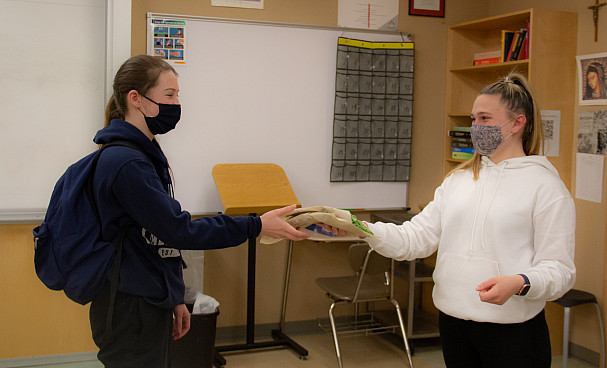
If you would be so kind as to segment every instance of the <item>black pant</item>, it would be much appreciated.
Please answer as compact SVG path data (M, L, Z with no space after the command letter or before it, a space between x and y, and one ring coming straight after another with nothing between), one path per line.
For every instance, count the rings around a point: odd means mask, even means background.
M112 339L110 343L104 339L110 295L109 282L93 301L90 308L90 320L93 339L99 348L98 359L108 368L131 368L135 367L156 368L170 368L170 344L172 333L172 310L157 307L148 303L141 297L118 292L115 301L112 328Z
M522 323L510 324L484 323L458 319L447 315L441 312L439 316L439 328L444 360L448 368L515 368L550 368L551 362L551 349L548 328L546 323L544 310L532 319Z

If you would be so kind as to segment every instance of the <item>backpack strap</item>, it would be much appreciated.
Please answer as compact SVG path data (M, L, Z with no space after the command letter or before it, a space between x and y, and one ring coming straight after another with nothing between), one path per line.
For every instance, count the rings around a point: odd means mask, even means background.
M122 254L123 242L127 232L134 223L130 222L122 227L119 232L113 243L116 250L116 254L114 258L114 262L110 287L111 289L106 324L106 329L102 340L109 345L113 340L113 315L115 300L117 293L119 278Z
M93 179L98 161L102 152L107 148L114 146L122 146L131 148L138 151L143 152L143 150L135 143L131 141L125 140L116 140L103 145L98 151L91 163L91 169L90 174L87 178L85 188L86 194L93 209L93 211L96 215L100 224L102 223L97 204L93 194Z
M123 242L127 232L135 224L130 221L123 225L113 242L115 249L115 255L111 281L110 286L111 290L106 323L106 329L102 340L106 343L111 343L113 339L113 333L112 331L114 306L117 293L121 263ZM93 178L100 155L107 148L114 146L124 146L143 152L139 146L133 142L124 140L117 140L104 145L101 147L91 163L91 171L86 181L85 190L90 203L98 219L100 226L102 226L101 217L93 193Z

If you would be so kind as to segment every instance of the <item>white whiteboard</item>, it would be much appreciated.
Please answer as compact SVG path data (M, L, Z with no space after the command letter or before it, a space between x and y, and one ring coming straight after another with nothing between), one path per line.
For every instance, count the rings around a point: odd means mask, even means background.
M329 179L331 159L337 37L342 36L372 41L403 41L400 34L355 33L332 29L320 29L239 22L231 23L203 19L186 19L186 66L175 66L179 76L182 118L175 131L159 138L174 173L176 197L185 209L193 213L219 212L223 209L211 173L213 166L220 163L275 163L283 168L302 206L325 205L343 208L390 208L407 206L407 183L399 182L331 183ZM152 37L148 36L151 49Z
M103 123L105 62L105 0L61 1L37 1L0 1L0 12L3 16L4 40L10 40L10 47L0 47L0 99L2 103L0 145L3 153L0 157L2 177L0 184L0 211L23 209L34 210L46 208L55 182L70 163L96 148L91 139Z
M130 4L121 0L0 0L0 12L3 16L3 39L7 41L0 51L0 98L2 102L0 146L2 150L0 165L2 176L0 183L0 222L38 221L42 219L55 183L67 166L97 148L92 141L95 132L103 126L106 81L130 53Z

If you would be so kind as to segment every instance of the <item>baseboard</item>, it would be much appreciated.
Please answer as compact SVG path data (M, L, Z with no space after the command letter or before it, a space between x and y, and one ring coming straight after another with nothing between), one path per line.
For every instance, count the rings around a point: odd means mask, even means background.
M0 368L12 368L40 365L70 363L74 362L97 361L97 351L92 352L88 352L26 357L16 358L0 359ZM218 327L216 333L216 341L217 345L242 342L246 339L246 326L237 326L233 327ZM306 320L306 321L285 322L284 331L288 336L293 336L310 334L314 334L322 332L319 326L319 320ZM261 341L271 339L271 331L280 327L278 323L255 325L255 339Z
M323 332L319 325L319 319L310 320L286 322L284 326L283 332L289 336L316 334ZM236 343L241 342L246 340L246 326L232 326L228 327L217 327L215 340L217 345ZM280 327L279 323L270 323L266 324L255 324L254 339L260 341L272 339L271 331L278 329ZM328 318L326 321L320 320L321 323L328 323Z
M569 356L574 357L589 363L590 364L598 367L600 363L600 353L586 348L582 346L569 342Z
M97 361L97 351L92 352L84 352L80 353L64 354L40 356L26 357L20 358L0 359L0 368L5 368L22 367L39 365L56 364L90 361Z
M0 359L0 368L11 368L50 364L56 364L97 360L97 351L88 352L40 356L18 358ZM309 320L289 322L285 323L283 332L289 336L316 334L326 332L319 326L328 324L328 319L324 320ZM246 339L246 326L234 326L230 327L218 327L216 331L216 345L242 342ZM600 364L600 353L594 351L570 342L569 347L569 355L576 358L597 366ZM271 339L271 331L279 328L279 323L263 324L255 325L255 339L261 341ZM389 340L393 342L395 346L402 347L402 339L387 334Z

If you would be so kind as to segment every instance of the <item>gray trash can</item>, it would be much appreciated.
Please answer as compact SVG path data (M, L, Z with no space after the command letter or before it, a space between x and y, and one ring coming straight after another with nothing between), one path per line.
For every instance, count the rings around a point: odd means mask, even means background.
M180 339L171 341L171 364L172 368L213 368L213 363L215 351L215 344L216 324L219 308L214 313L204 314L191 314L191 320L190 329L188 333ZM187 308L191 313L193 305L187 303Z

